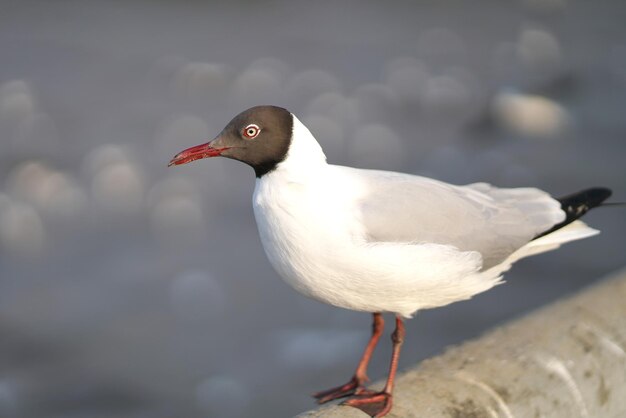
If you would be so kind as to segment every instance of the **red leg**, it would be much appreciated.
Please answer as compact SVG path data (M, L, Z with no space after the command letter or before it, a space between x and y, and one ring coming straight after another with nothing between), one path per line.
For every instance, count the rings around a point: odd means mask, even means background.
M342 403L344 405L352 406L358 408L373 417L382 417L390 412L392 405L392 395L395 378L397 370L398 362L401 346L404 340L405 332L404 324L400 318L396 316L396 329L392 335L393 349L390 365L389 375L383 391L375 393L371 393L359 395Z
M320 404L336 399L352 395L356 395L368 393L368 390L363 387L364 383L368 381L367 372L367 368L374 350L379 340L384 328L384 320L381 313L374 313L373 317L372 334L354 375L348 383L325 391L318 392L313 395Z

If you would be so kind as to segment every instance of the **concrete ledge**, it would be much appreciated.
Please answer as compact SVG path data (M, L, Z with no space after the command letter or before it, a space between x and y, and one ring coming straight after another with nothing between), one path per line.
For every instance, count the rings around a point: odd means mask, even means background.
M395 392L394 407L388 417L469 418L521 417L606 418L626 417L626 269L572 297L557 302L520 319L488 333L479 339L447 350L443 355L424 361L417 367L399 376ZM334 404L298 415L299 418L326 417L363 418L368 416L359 410Z

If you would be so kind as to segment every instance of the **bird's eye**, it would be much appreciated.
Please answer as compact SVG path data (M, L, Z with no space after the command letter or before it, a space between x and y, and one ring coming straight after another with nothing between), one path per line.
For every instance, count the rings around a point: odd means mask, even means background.
M246 126L243 131L243 136L247 139L254 139L259 134L261 130L258 126L254 124L249 124L251 125Z

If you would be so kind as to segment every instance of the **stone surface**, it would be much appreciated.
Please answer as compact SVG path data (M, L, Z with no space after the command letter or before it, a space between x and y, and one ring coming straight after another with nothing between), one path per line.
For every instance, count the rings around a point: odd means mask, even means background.
M498 417L506 418L521 417L626 417L626 270L570 298L554 303L523 318L489 332L481 338L447 350L443 355L427 360L398 377L394 407L389 417L469 418ZM366 417L361 411L347 407L332 405L299 415L298 417Z

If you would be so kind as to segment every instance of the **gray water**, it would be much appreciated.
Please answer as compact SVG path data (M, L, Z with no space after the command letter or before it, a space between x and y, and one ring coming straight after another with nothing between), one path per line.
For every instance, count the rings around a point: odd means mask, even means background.
M238 112L256 104L278 104L291 110L315 133L332 163L410 172L457 183L484 181L507 187L533 185L560 196L593 185L613 187L616 200L626 200L626 4L622 1L542 0L541 1L333 2L0 1L0 417L287 417L315 406L307 394L341 383L349 378L369 334L370 316L326 306L298 295L275 276L262 251L251 211L252 169L233 161L216 159L168 169L166 164L176 152L211 138ZM620 208L595 210L585 218L603 234L518 263L506 277L507 283L469 301L422 313L407 324L408 337L400 364L402 368L587 285L625 264L626 217ZM385 376L390 343L384 337L369 374L376 379Z

